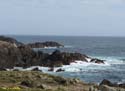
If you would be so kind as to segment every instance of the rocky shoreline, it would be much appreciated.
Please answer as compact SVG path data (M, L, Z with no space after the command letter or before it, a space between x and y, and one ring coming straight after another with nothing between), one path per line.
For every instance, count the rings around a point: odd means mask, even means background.
M30 46L26 44L24 44L12 38L4 37L0 37L0 55L1 53L0 57L1 61L0 59L0 67L1 69L17 67L22 67L26 68L28 67L35 66L52 67L60 67L64 65L69 65L71 63L77 61L75 60L80 60L84 62L88 62L100 64L104 64L104 60L102 60L94 58L88 57L87 55L79 53L72 53L66 52L62 52L58 50L56 50L52 53L51 54L47 53L43 53L42 51L34 51L31 46ZM56 42L52 42L49 44L51 45L48 44L50 43L46 42L48 46L53 46L52 45L52 43L56 44L54 43Z
M105 64L105 60L98 59L96 58L92 58L84 54L78 53L60 52L62 51L56 50L51 53L45 53L41 51L34 51L33 48L55 47L64 47L64 45L55 42L33 43L25 44L20 42L13 38L2 36L0 36L0 87L10 88L15 86L20 88L21 89L28 89L27 91L31 91L29 89L35 89L34 91L38 90L36 91L125 91L125 84L119 84L111 83L111 82L107 80L103 80L100 84L101 85L85 83L77 79L68 79L56 76L49 75L41 72L42 71L38 72L40 70L37 68L32 69L32 71L20 71L16 69L14 69L14 67L18 67L27 68L33 66L38 66L47 67L51 68L50 71L53 71L53 68L56 67L60 67L64 65L69 65L77 60L79 60L86 63ZM56 72L65 71L62 69L58 69ZM5 71L8 69L12 69L13 70ZM5 90L0 90L1 91L7 91Z

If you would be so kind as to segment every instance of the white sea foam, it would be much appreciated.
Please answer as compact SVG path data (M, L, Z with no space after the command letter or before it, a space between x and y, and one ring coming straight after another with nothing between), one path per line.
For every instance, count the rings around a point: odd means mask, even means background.
M72 63L70 63L70 65L65 65L61 68L67 72L81 72L81 71L85 71L90 69L93 69L94 70L94 69L98 69L99 68L100 69L100 68L106 68L106 66L110 66L111 65L105 62L105 64L97 64L97 63L91 63L91 62L83 62L84 61L76 60L75 62ZM102 66L103 66L103 67ZM105 66L105 67L104 67Z
M59 69L61 68L61 69L66 71L64 72L78 72L85 71L90 69L94 69L93 70L100 68L98 69L103 68L105 68L101 66L109 66L111 65L105 62L105 64L100 64L88 62L85 62L80 60L76 60L75 62L70 63L70 65L64 65L61 67L55 67L53 72L55 72ZM47 67L37 66L33 66L28 68L23 69L22 67L14 67L14 69L17 69L23 71L27 71L32 70L37 67L37 68L43 72L47 73L46 72L48 73L50 71L47 71L51 68Z
M63 48L63 46L57 47L50 47L38 48L32 48L35 49L52 49L65 48L71 48L73 47L69 45L65 45Z
M59 47L43 47L45 48L41 48L44 49L55 49Z
M64 65L61 67L55 67L53 72L56 72L59 68L60 70L60 68L66 72L79 72L90 71L95 72L93 71L103 70L107 70L112 67L110 66L113 64L123 64L123 61L121 61L116 59L106 58L99 58L107 61L103 62L105 63L103 64L94 63L90 62L91 58L86 58L88 62L80 61L82 60L77 60L74 62L70 63L70 65ZM24 69L20 67L14 67L14 69L18 69L23 71L27 70L31 70L37 67L38 68L40 69L38 70L42 70L40 71L47 73L51 71L47 71L51 68L47 67L35 66L32 67L31 67ZM100 57L95 57L98 58Z

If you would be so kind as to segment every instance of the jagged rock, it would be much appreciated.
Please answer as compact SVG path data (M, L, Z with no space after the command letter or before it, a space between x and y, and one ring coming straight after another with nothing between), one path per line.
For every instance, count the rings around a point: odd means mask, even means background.
M60 68L59 70L58 68L56 72L64 72L66 70L64 70Z
M117 84L114 84L108 80L104 79L100 84L101 85L113 86L117 86Z
M41 42L31 43L27 44L29 47L34 48L39 48L52 47L58 47L56 48L60 47L64 47L64 45L58 43L53 41L48 41L46 42Z

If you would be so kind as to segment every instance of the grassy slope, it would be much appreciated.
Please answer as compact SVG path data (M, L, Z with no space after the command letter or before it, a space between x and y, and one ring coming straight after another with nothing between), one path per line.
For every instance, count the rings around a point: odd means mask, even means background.
M91 86L91 85L86 84L82 82L77 79L66 79L58 76L54 76L39 72L31 71L22 71L24 72L18 71L0 71L0 87L10 88L15 87L20 87L20 88L28 91L31 90L33 91L34 88L34 91L89 91L89 90Z

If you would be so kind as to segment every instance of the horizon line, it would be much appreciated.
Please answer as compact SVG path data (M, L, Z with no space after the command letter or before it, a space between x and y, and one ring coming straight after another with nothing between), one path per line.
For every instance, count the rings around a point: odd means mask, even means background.
M113 35L115 36L105 35L49 35L45 34L47 35L34 34L0 34L0 36L50 36L55 37L53 36L62 37L125 37L125 36L121 36Z

